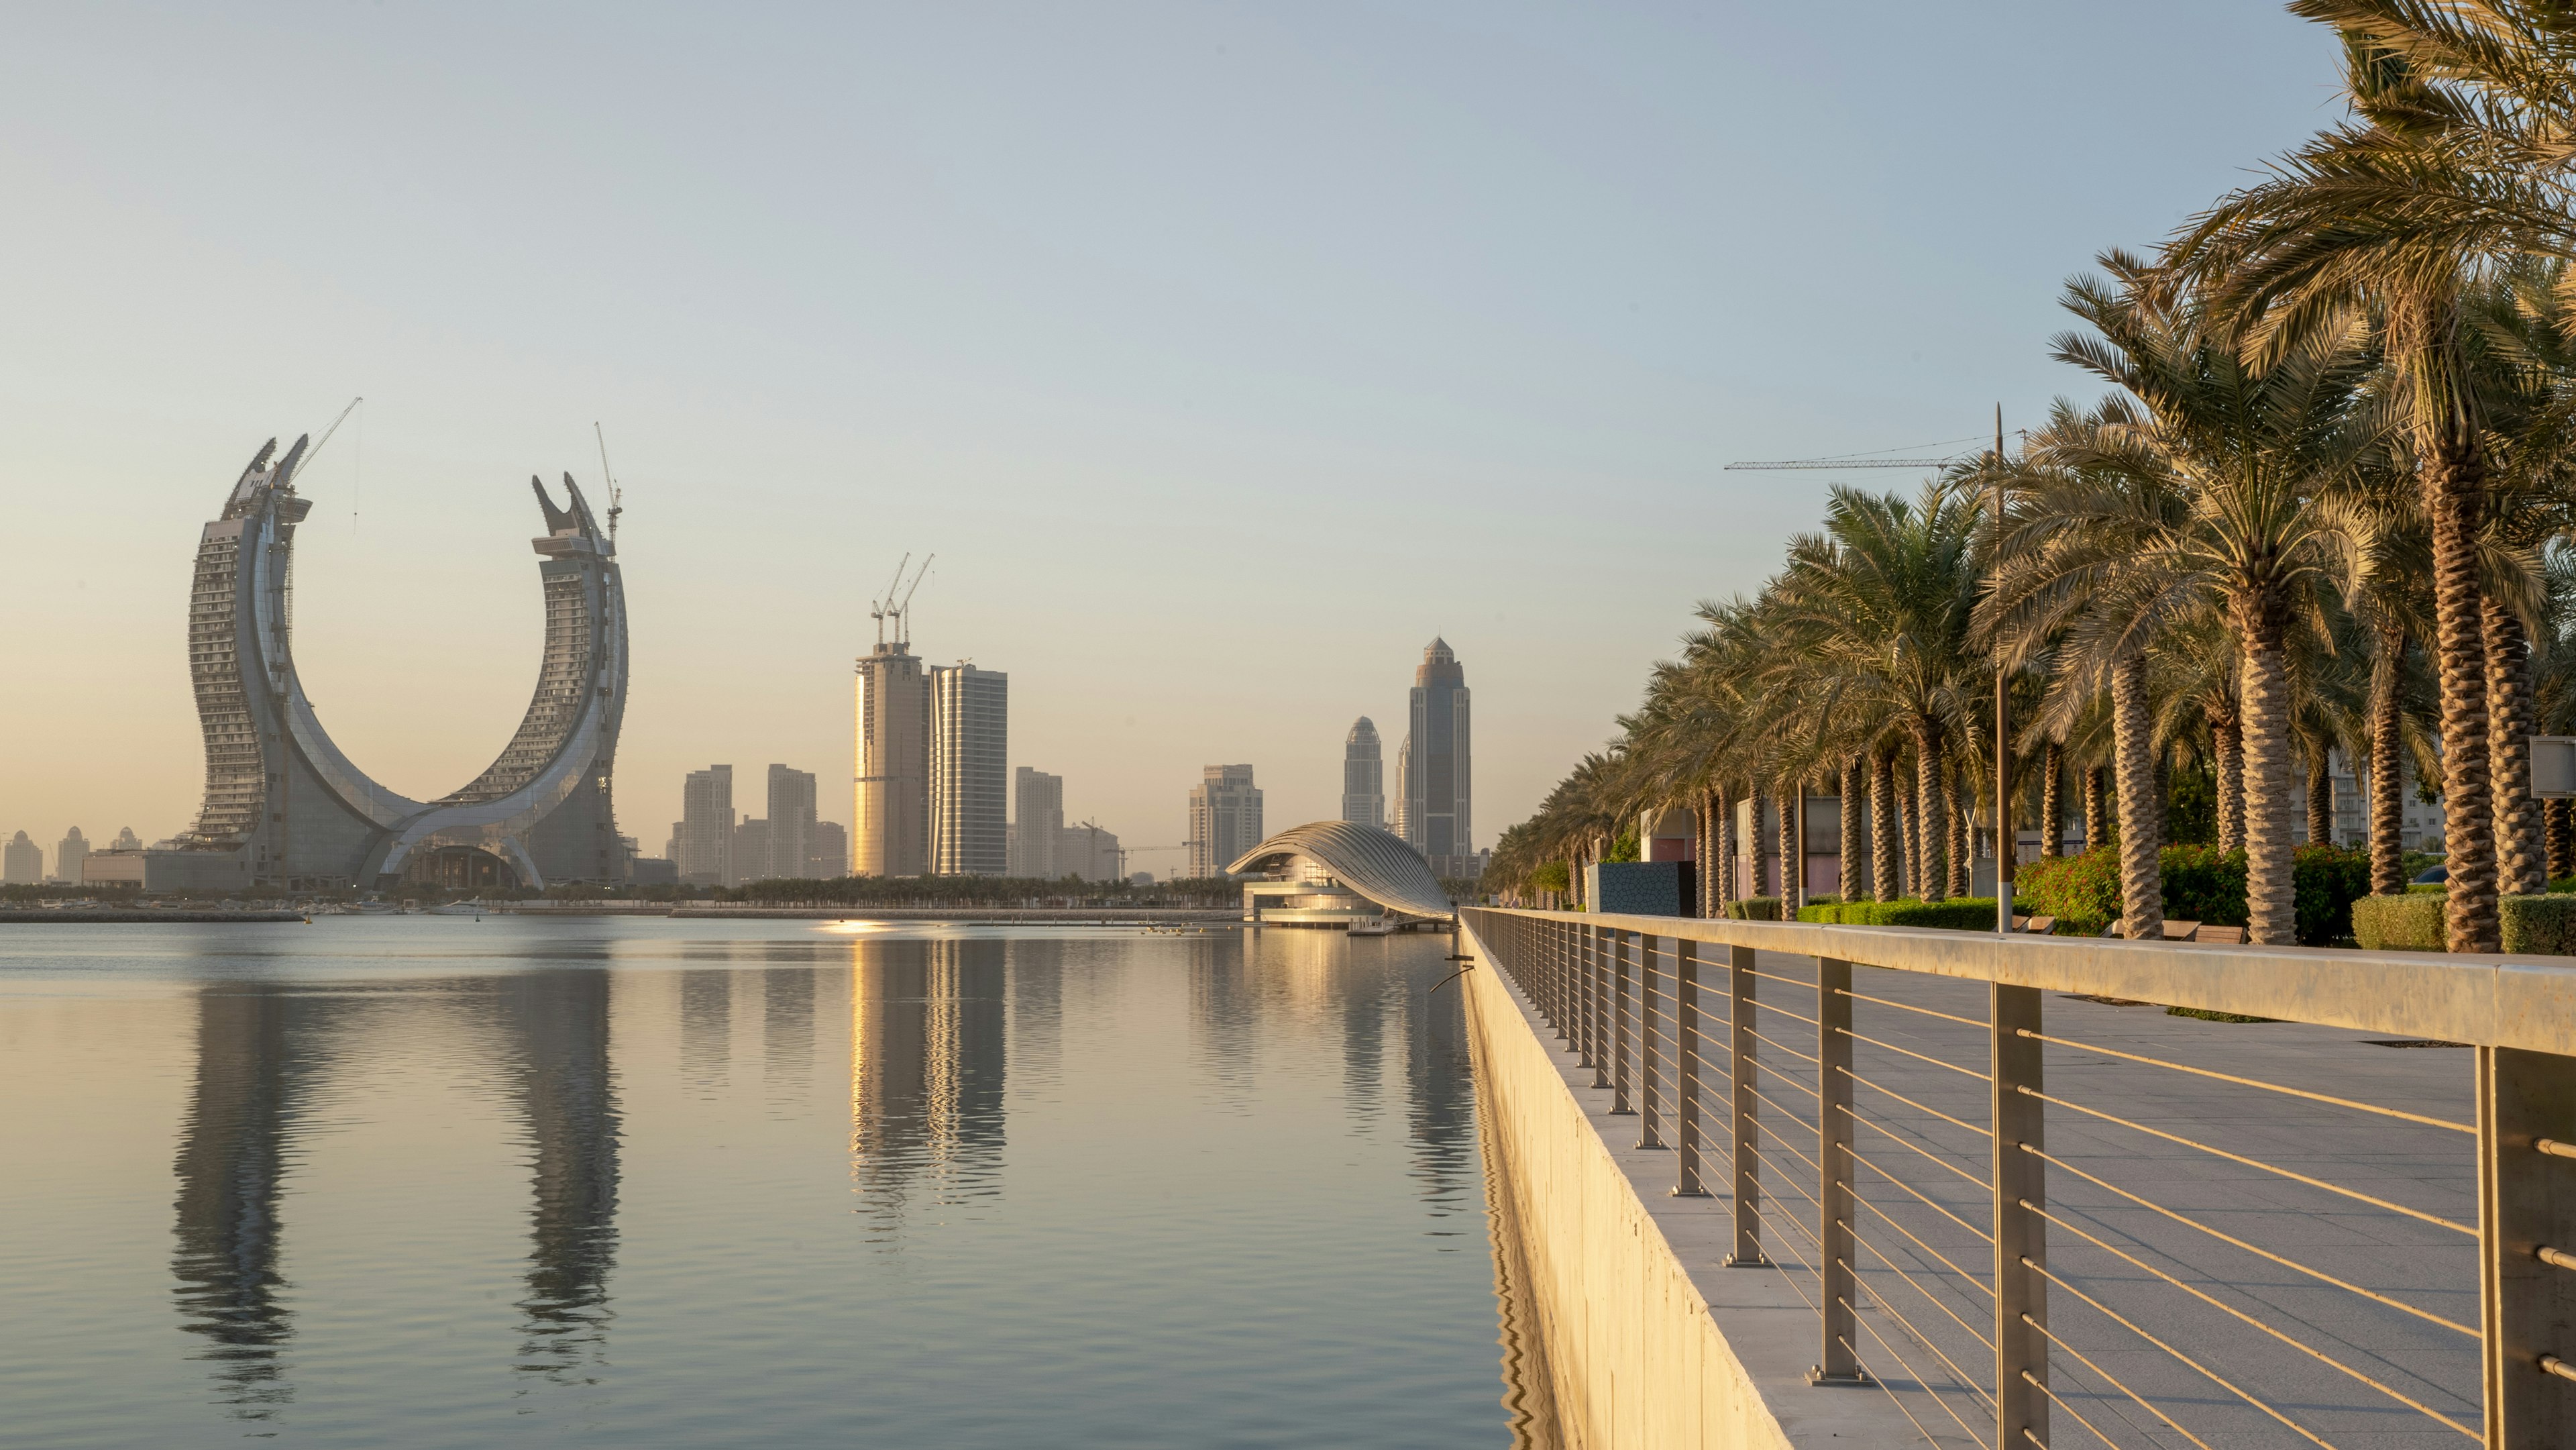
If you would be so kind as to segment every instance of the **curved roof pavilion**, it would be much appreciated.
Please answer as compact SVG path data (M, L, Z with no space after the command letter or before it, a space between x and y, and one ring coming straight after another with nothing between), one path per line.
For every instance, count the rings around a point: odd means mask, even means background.
M1273 835L1227 867L1229 875L1276 869L1300 858L1314 864L1343 885L1390 912L1443 920L1452 916L1452 903L1425 859L1400 838L1379 829L1334 819L1298 825Z

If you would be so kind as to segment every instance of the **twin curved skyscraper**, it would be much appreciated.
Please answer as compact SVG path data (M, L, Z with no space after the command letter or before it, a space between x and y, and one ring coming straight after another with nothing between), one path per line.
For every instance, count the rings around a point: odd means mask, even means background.
M516 734L489 767L458 790L429 802L408 799L368 777L328 737L297 676L292 654L292 553L296 528L313 506L294 489L309 443L301 438L279 459L272 439L242 472L218 519L205 525L196 559L189 612L189 665L207 753L206 791L198 821L177 843L189 851L236 854L246 883L297 889L380 888L410 877L461 886L623 881L631 870L612 812L613 764L627 686L627 621L612 533L604 532L568 473L562 508L531 478L548 532L535 540L546 622L542 663L533 699Z

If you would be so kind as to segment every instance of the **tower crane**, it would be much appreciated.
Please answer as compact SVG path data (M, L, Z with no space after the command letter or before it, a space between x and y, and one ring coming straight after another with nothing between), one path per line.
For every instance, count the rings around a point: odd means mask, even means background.
M614 544L622 509L622 489L611 472L604 442L604 431L596 420L594 426L602 463L602 480L607 489L610 502L608 513L609 532L612 549Z

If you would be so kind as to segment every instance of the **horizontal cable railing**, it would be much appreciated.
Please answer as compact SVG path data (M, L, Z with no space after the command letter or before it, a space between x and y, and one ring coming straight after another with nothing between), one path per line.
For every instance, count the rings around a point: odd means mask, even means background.
M1815 1385L1876 1386L1924 1444L2057 1446L2576 1446L2576 1146L2576 970L2534 962L1998 936L1975 933L1475 909L1465 923L1616 1117L1636 1117L1637 1147L1674 1152L1672 1190L1732 1224L1730 1268L1780 1275L1817 1320ZM2381 1032L2416 1052L2357 1058L2349 1035L2250 1030L2264 1020Z

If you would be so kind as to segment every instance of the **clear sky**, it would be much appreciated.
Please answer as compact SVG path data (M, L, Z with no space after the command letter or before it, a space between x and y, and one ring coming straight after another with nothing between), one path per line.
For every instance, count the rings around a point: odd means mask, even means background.
M1144 848L1175 843L1202 763L1253 762L1273 827L1337 813L1341 740L1355 715L1377 719L1391 765L1421 647L1445 634L1475 690L1477 845L1524 815L1674 648L1695 599L1758 587L1833 476L1719 471L1721 463L1960 439L2084 384L2044 357L2061 282L2107 245L2149 246L2264 158L2338 116L2331 35L2259 2L1541 6L1522 4L502 5L19 6L0 56L1 289L0 427L0 832L170 835L194 816L203 767L183 657L186 580L198 530L263 439L322 429L353 394L369 402L309 474L295 606L299 664L325 721L359 764L416 796L452 790L489 763L525 709L540 640L529 473L597 481L596 419L622 479L635 668L617 779L622 827L660 851L688 768L785 762L823 776L824 815L848 820L850 659L874 638L866 607L906 551L940 556L917 600L916 651L1011 673L1011 761L1064 774L1066 807Z

